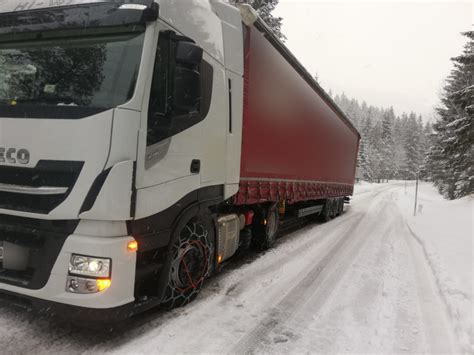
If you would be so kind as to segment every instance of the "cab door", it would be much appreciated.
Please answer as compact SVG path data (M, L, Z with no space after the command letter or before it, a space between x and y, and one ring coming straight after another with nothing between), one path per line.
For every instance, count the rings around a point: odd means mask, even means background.
M222 69L222 80L215 81L216 72L212 58L199 47L192 38L182 36L168 26L161 24L158 37L156 56L153 71L150 71L149 96L145 97L143 106L149 108L142 111L142 123L139 135L136 187L137 189L136 218L145 217L161 211L171 206L188 194L201 188L203 177L213 182L225 179L225 169L221 169L223 176L207 177L209 169L215 164L224 163L225 155L225 126L221 131L214 129L211 135L206 132L212 104L213 91L220 89L216 82L224 82L225 76ZM205 159L210 145L218 158L221 151L222 158L214 159ZM218 175L219 169L214 169Z

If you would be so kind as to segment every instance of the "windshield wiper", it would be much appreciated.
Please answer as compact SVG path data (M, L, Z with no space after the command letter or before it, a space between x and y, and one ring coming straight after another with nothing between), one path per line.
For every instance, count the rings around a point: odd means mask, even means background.
M42 104L54 106L79 106L72 97L38 97L38 98L30 99L22 99L16 100L16 104Z

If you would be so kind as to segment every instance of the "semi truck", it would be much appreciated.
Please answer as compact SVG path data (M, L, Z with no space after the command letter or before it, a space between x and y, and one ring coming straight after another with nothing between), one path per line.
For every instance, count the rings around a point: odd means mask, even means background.
M340 109L249 5L233 6L218 0L10 0L0 3L0 298L84 320L116 321L158 306L168 309L188 304L200 292L206 279L219 270L226 260L252 246L263 249L272 247L282 222L303 218L332 219L343 212L345 198L352 196L360 135Z

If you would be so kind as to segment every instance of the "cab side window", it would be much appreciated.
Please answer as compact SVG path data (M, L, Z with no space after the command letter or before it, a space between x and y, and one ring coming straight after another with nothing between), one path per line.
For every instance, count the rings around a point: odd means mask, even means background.
M211 65L202 59L203 51L191 39L176 35L172 30L160 33L149 102L148 119L147 146L151 146L177 134L189 128L203 120L208 115L212 95L213 69Z

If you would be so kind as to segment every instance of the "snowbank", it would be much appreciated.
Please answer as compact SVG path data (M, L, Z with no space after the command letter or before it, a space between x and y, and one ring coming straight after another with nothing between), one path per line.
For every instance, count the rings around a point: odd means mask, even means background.
M406 218L409 230L422 247L428 263L435 277L440 294L445 303L464 350L470 353L474 352L474 337L473 330L474 308L473 277L474 264L473 255L473 229L474 197L470 196L460 200L452 201L444 200L432 185L427 183L421 183L419 187L417 215L414 217L414 203L415 187L414 183L410 183L406 189L402 188L399 193L398 202Z

